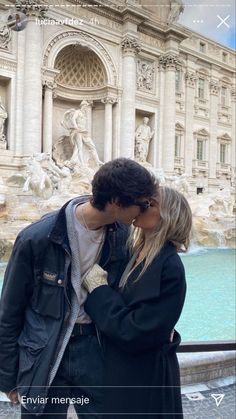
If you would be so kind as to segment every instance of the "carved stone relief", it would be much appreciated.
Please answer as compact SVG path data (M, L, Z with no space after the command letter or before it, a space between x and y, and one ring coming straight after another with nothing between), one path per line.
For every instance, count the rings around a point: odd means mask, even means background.
M137 59L137 67L136 82L137 88L138 90L151 91L153 88L155 66L153 62L148 61L139 59L138 61Z
M0 28L0 49L7 49L9 48L9 44L11 39L11 32L7 25L5 25Z
M167 23L169 24L177 22L178 19L180 14L183 13L184 10L183 1L181 0L170 1L171 5L170 6L170 11L167 18Z

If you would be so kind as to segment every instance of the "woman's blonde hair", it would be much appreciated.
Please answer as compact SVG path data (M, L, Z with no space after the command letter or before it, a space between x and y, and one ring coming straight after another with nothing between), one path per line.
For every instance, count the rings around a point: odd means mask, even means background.
M144 261L144 265L139 277L143 274L150 265L154 259L160 252L165 243L169 241L173 244L178 252L186 252L189 248L192 223L192 213L189 205L184 195L174 189L164 186L157 188L157 192L153 200L159 202L160 218L157 222L156 227L152 232L146 233L140 228L134 228L130 235L128 243L132 250L132 252L139 253L143 248L145 252L143 259Z

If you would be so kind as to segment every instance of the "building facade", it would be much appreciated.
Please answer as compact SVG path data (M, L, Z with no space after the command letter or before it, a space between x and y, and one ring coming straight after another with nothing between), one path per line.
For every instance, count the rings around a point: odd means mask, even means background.
M235 52L176 23L180 7L177 3L166 0L160 8L152 5L152 1L112 0L104 2L94 1L57 1L53 7L52 1L43 1L29 0L16 2L18 10L28 15L28 23L24 30L14 31L3 25L0 29L0 94L7 117L3 123L4 135L0 151L0 176L7 178L10 174L24 171L26 158L35 153L45 152L52 153L53 144L66 133L61 123L66 110L78 108L83 99L89 103L88 131L96 146L100 160L106 161L119 156L134 158L135 142L135 131L145 117L149 117L149 123L154 132L150 145L147 161L155 168L163 169L167 176L187 174L193 191L198 192L215 190L233 185L235 175ZM0 13L7 17L10 8L1 0ZM14 7L15 2L8 2Z

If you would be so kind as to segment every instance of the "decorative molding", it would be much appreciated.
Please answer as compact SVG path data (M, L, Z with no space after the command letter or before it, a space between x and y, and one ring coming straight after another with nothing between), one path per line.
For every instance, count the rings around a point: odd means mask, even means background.
M104 104L110 104L112 105L118 102L118 99L113 97L108 97L110 96L106 97L102 99L101 98L101 102Z
M213 95L217 96L219 95L220 85L218 81L214 80L210 80L210 93Z
M205 139L209 139L210 135L210 134L205 128L201 128L203 129L200 129L196 131L193 133L195 138L196 140L197 138L198 137L204 137Z
M231 136L227 133L223 133L225 134L222 134L218 136L217 135L217 139L221 142L219 143L230 143L232 140Z
M185 77L186 85L189 87L195 88L195 86L197 78L196 73L189 71L188 70L185 74Z
M178 55L172 54L165 54L159 57L159 64L161 69L166 70L179 70L182 68L183 64Z
M228 112L228 111L223 110L221 106L221 110L218 113L218 121L220 122L224 122L228 124L231 124L232 122L231 116Z
M51 80L49 80L45 79L44 81L43 79L42 86L43 84L44 88L47 88L51 90L55 90L56 86L57 88L57 83L55 81Z
M139 53L141 50L141 45L138 39L130 36L126 36L122 41L121 44L123 51L124 54L131 54L135 55Z
M236 88L234 88L236 87L232 88L231 93L232 102L236 102Z
M15 72L17 68L17 64L16 62L1 58L0 59L0 68L6 70Z
M178 121L175 125L175 130L180 132L184 132L185 130L184 126L180 123Z
M109 81L109 84L113 85L117 85L117 74L116 69L112 60L109 54L102 44L96 40L93 36L82 31L70 31L62 32L57 35L50 41L45 50L43 58L43 65L46 67L52 67L55 63L56 56L57 56L61 49L69 45L77 45L86 46L96 53L102 61L106 63L105 67L108 74L108 67L110 71L111 69L112 76ZM62 44L61 48L59 48L59 44ZM48 62L51 57L51 61L55 62ZM53 53L53 57L51 56Z

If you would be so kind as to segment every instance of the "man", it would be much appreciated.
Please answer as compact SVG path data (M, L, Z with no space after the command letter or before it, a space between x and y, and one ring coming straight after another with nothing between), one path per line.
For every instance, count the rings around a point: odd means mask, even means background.
M86 414L86 418L92 419L97 418L101 402L103 365L102 350L99 333L84 310L87 293L82 283L84 274L98 261L107 272L110 286L117 285L128 259L126 245L128 225L144 210L149 206L149 199L155 191L156 183L149 172L135 161L123 158L119 158L103 165L95 175L92 184L92 197L87 196L79 197L68 202L58 211L46 215L39 221L25 228L17 237L6 272L0 307L0 390L6 392L12 402L17 402L18 391L22 405L22 418L32 419L42 412L52 419L56 417L65 418L69 402L73 403L77 412Z

